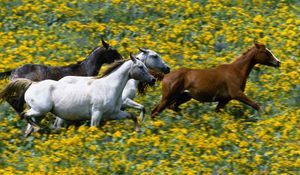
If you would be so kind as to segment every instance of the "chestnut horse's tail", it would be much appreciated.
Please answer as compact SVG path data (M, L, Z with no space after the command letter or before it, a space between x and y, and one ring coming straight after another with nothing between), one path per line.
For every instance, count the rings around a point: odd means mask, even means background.
M4 72L0 72L0 79L3 79L10 76L13 70L11 70Z
M26 91L30 86L30 85L34 82L28 79L16 79L8 84L0 93L0 102L4 101L4 100L6 101L19 113L23 112L24 108L25 101L24 99L24 95Z

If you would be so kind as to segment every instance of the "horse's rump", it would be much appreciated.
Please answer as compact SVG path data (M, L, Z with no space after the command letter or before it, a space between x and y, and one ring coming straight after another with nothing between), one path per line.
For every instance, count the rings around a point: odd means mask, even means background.
M23 96L25 92L30 86L30 85L34 82L28 79L16 79L8 84L0 93L0 99L1 101L6 100L8 100L12 98L19 98Z

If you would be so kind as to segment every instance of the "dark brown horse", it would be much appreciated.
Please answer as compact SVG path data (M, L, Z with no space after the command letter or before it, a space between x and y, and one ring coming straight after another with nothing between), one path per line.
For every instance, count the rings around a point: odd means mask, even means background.
M168 107L176 111L180 110L178 106L188 101L192 98L201 102L218 102L216 109L217 113L222 108L231 100L237 100L251 106L256 110L260 110L259 105L244 94L246 84L246 80L253 67L257 64L260 64L275 67L280 67L280 61L262 44L257 44L257 43L244 53L233 62L229 64L223 64L211 69L197 69L181 68L170 73L165 76L162 82L162 99L152 112L151 116L153 117Z
M10 71L5 72L0 74L0 79L6 76L10 76L10 79L13 80L19 78L24 78L29 79L33 81L39 81L47 79L58 80L65 76L73 75L76 76L94 76L98 75L100 69L103 64L107 63L111 63L117 60L123 59L122 57L116 49L112 48L109 44L102 40L102 46L97 47L90 53L86 59L76 64L72 64L67 66L51 66L36 64L27 64ZM25 102L24 99L23 95L18 98L12 99L7 102L19 113L23 111Z
M8 71L0 73L0 79L9 76L11 80L18 78L24 78L29 79L33 81L40 81L48 79L58 80L65 76L71 75L78 76L94 76L98 75L100 69L103 64L107 63L111 63L122 58L120 54L119 54L117 50L109 46L109 44L102 40L102 47L100 46L96 47L88 56L85 60L78 62L78 63L65 66L52 66L37 64L26 64L13 70Z

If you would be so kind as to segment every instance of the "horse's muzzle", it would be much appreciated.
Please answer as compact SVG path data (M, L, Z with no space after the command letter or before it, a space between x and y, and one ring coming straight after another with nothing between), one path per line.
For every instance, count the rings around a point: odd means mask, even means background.
M276 61L276 63L274 65L275 68L279 68L281 63L280 61Z
M155 78L150 78L152 79L148 82L150 86L153 86L155 84L156 80Z
M170 73L170 67L166 67L163 71L164 74L166 74Z

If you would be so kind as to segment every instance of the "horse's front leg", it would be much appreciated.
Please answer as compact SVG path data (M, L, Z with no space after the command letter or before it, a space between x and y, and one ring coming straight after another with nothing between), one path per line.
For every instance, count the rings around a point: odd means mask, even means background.
M243 92L239 91L239 92L235 94L232 98L233 99L240 101L252 107L258 111L260 111L260 108L258 104L246 96Z
M122 107L130 107L138 109L141 111L140 114L141 122L144 122L145 116L145 111L146 113L144 106L136 102L129 98L126 98L122 105Z
M133 120L134 124L135 131L137 132L141 132L141 128L140 124L139 124L136 116L128 112L124 111L120 111L116 113L112 115L110 115L112 116L108 118L111 120L118 120L126 118L129 119Z
M100 122L103 115L103 112L102 112L98 110L93 110L92 113L91 121L91 125L90 126L100 127L99 126Z

